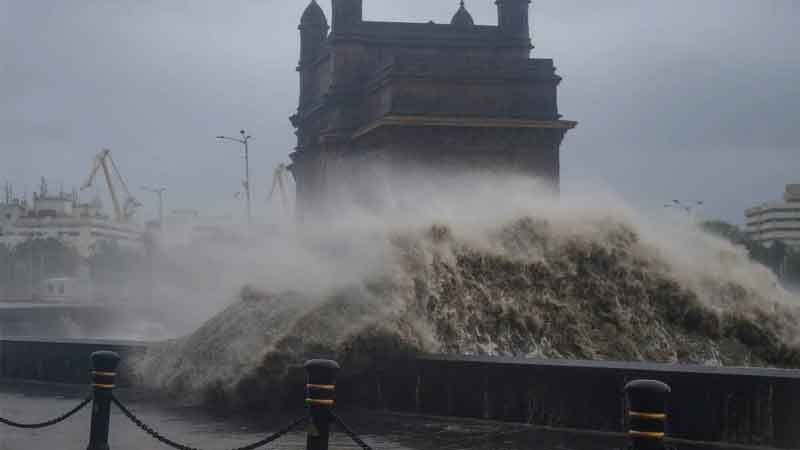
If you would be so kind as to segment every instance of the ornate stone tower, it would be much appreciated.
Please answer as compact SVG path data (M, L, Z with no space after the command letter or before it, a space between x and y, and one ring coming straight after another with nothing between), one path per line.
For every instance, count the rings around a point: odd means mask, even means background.
M317 97L314 91L313 80L309 71L303 69L317 59L324 49L329 29L327 20L323 11L316 1L317 0L313 0L303 13L299 27L301 38L301 53L298 68L301 77L300 92L300 99L299 103L301 107L311 99Z
M300 99L297 113L291 117L298 139L291 168L297 184L298 210L301 215L336 214L338 200L353 201L369 207L381 207L381 192L397 190L407 173L423 170L432 176L479 171L536 176L559 188L560 144L567 131L577 123L560 119L557 102L557 88L561 80L551 59L530 59L531 45L529 22L530 0L496 0L499 25L476 25L463 1L449 24L377 22L363 20L362 0L332 0L333 28L329 36L326 17L317 3L313 0L301 18Z
M496 0L498 15L498 26L501 32L507 35L523 39L530 39L529 15L529 11L531 0Z
M363 5L362 0L332 0L333 28L333 33L344 32L351 30L363 21Z
M311 62L318 56L323 48L329 29L327 20L323 11L315 0L309 5L303 13L299 27L301 38L301 52L300 65Z

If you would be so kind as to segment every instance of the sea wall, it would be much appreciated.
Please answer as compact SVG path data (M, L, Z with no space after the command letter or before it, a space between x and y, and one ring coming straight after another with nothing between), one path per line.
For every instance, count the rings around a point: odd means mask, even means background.
M122 358L117 385L129 385L132 381L131 370L127 362L131 361L133 356L146 350L147 344L138 342L87 340L64 340L25 338L2 338L0 342L0 378L76 384L89 383L91 367L90 354L100 350L110 350L119 353Z
M694 441L721 442L788 448L800 447L800 386L800 371L775 369L733 368L662 364L471 357L439 357L433 356L385 365L357 379L343 382L340 392L343 401L383 410L518 422L554 427L617 432L625 429L623 386L633 379L655 379L668 383L672 388L669 419L669 436Z
M739 444L784 448L800 448L800 375L800 371L792 370L752 368L728 368L692 365L455 356L424 356L413 359L380 363L358 374L349 373L345 361L337 395L342 408L363 408L405 413L461 417L516 422L556 428L617 432L625 430L624 384L634 379L646 378L665 381L673 390L669 406L669 435L681 440ZM0 378L70 383L88 383L90 368L89 354L99 350L116 350L122 357L119 385L129 385L132 381L129 362L148 348L142 342L70 340L20 339L0 339ZM298 367L289 371L286 405L302 405L304 394L303 370Z
M0 338L35 336L50 339L66 339L78 334L82 336L98 336L107 335L124 330L125 321L130 319L126 315L124 308L116 306L89 305L62 303L48 303L26 302L14 303L0 302Z

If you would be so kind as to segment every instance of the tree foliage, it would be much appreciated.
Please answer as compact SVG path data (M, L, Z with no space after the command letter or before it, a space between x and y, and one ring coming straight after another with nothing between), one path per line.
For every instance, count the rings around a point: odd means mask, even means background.
M751 241L746 234L738 226L722 221L709 221L703 223L702 226L704 230L719 237L729 240L735 244L744 245Z
M786 261L785 266L784 272L785 276L787 282L793 286L800 288L800 252L794 251L796 252L791 252Z
M12 253L9 247L0 244L0 299L10 296L7 292L10 288L11 284L13 267L12 258Z
M785 282L794 285L800 285L800 253L779 240L768 247L754 240L737 226L723 221L710 221L702 223L702 228L709 233L728 240L734 244L744 246L747 250L750 258L769 268Z
M92 279L95 283L106 284L122 284L136 268L141 261L141 257L137 255L123 250L116 241L99 241L96 246L94 253L88 260L89 267Z
M60 276L73 277L77 275L81 264L81 258L76 249L54 238L36 239L26 241L14 247L12 257L17 263L23 262L33 273L33 278L38 281L51 277Z
M76 249L54 238L34 239L23 242L12 248L5 246L0 246L0 299L19 299L31 297L44 279L55 277L74 277L78 275L82 263L82 259Z

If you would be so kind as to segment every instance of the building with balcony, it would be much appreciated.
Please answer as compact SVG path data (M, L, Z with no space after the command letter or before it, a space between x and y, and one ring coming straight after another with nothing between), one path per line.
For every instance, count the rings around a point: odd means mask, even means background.
M746 223L746 231L753 239L766 245L771 245L777 241L781 241L786 244L800 250L800 184L786 185L783 201L768 202L745 211Z

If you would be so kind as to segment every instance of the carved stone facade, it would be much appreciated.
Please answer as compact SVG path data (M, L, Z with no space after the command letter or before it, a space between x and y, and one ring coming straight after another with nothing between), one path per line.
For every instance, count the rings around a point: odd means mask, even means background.
M559 181L559 150L564 134L577 123L560 119L557 103L557 88L561 80L551 59L530 59L531 43L528 17L530 0L497 0L498 26L475 25L463 2L450 24L372 22L362 20L362 0L333 0L333 30L329 33L327 19L316 1L312 1L301 18L300 99L297 113L291 118L298 138L291 168L297 184L298 211L302 214L324 211L343 197L371 206L380 202L380 193L397 185L407 171L423 169L433 175L478 171L526 174L546 179L557 189Z

